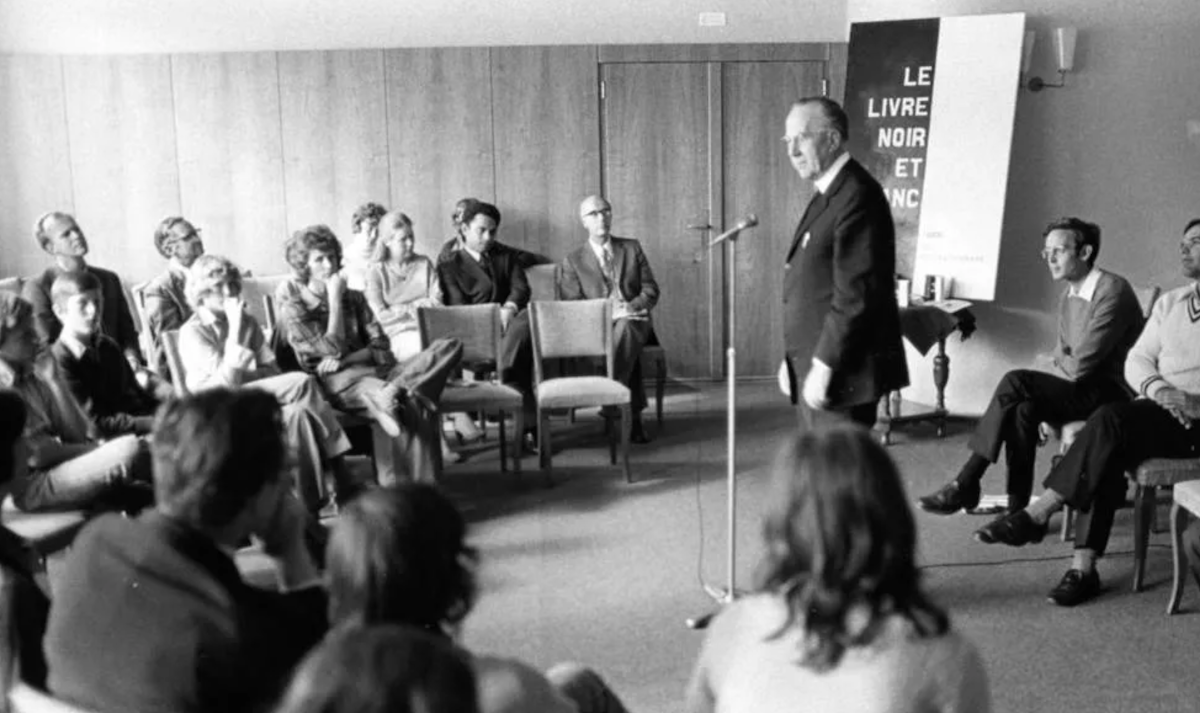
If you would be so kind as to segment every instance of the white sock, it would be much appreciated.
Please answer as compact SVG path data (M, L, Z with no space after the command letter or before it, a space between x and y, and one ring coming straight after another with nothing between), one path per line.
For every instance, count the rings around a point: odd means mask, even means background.
M1048 521L1051 514L1061 509L1065 503L1065 499L1059 494L1053 490L1047 489L1043 494L1029 504L1025 509L1036 523L1040 524L1044 524Z
M1073 558L1071 568L1078 570L1086 574L1094 570L1097 557L1095 550L1087 548L1080 548L1074 550Z

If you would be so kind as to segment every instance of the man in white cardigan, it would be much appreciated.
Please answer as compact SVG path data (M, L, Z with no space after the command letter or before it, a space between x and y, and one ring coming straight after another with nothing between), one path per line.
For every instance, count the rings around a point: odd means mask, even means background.
M1106 405L1093 414L1071 447L1045 480L1046 492L1025 509L992 522L975 534L980 541L1018 546L1043 539L1049 516L1067 503L1089 516L1076 533L1074 562L1060 583L1048 596L1055 605L1072 606L1094 598L1101 589L1094 561L1102 555L1112 526L1114 511L1125 501L1126 470L1147 459L1196 457L1200 450L1200 298L1200 217L1187 223L1181 243L1182 272L1192 283L1165 293L1157 301L1141 335L1127 357L1125 378L1140 397L1132 402Z

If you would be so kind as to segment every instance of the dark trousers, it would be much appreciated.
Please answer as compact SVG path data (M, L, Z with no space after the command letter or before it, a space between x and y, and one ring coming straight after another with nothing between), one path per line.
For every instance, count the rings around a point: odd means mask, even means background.
M647 402L640 364L642 350L653 331L652 324L649 320L618 319L613 323L614 378L629 387L631 392L631 407L634 415L646 409Z
M528 310L522 310L512 318L502 336L500 359L500 371L502 382L515 385L524 397L525 424L536 424L534 416L536 409L533 391L533 363L532 340L529 321L530 315Z
M968 445L973 452L993 463L999 459L1000 449L1004 448L1007 470L1007 491L1011 503L1027 503L1031 496L1040 422L1059 424L1087 419L1100 405L1117 401L1126 401L1129 397L1123 385L1107 381L1073 382L1047 373L1030 370L1012 370L1001 379Z
M1169 413L1154 401L1141 399L1130 402L1109 404L1101 407L1091 416L1071 447L1045 480L1045 486L1062 495L1068 504L1080 511L1081 515L1076 524L1076 547L1103 553L1111 530L1115 511L1124 503L1127 483L1125 474L1146 459L1196 457L1200 449L1200 426L1185 428Z

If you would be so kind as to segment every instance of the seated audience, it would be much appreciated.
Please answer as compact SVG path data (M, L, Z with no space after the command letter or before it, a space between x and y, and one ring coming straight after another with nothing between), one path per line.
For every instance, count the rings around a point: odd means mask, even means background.
M352 448L332 406L326 401L316 377L302 372L282 373L256 319L247 310L242 295L242 279L238 268L225 257L205 255L195 261L188 275L187 296L194 313L179 332L179 350L188 389L194 392L218 387L255 389L272 394L281 405L287 441L296 454L296 491L310 512L318 512L326 499L324 465L332 474L338 501L348 501L366 484L356 482L343 458Z
M1058 337L1047 372L1025 369L1010 371L1002 378L968 446L972 452L955 479L932 494L918 499L922 510L944 515L976 507L981 497L981 480L990 464L995 463L1004 447L1009 512L1015 512L1027 506L1032 492L1040 423L1061 424L1085 419L1102 404L1129 400L1131 392L1122 375L1126 356L1141 331L1144 319L1136 294L1124 278L1094 266L1100 247L1100 227L1077 218L1064 218L1049 224L1043 234L1045 245L1042 255L1054 280L1068 283L1059 301Z
M46 680L46 665L41 646L49 610L48 599L34 579L35 555L18 535L0 525L0 625L3 629L0 633L0 701L19 680L43 690ZM12 391L0 390L0 501L4 498L13 481L27 468L27 448L22 438L28 412L20 396Z
M101 442L96 426L83 410L62 377L54 360L47 355L39 356L41 343L36 331L32 307L24 300L6 292L0 292L0 387L14 389L24 400L28 409L25 437L29 450L28 470L14 480L12 494L16 506L27 511L131 505L129 498L145 492L151 477L149 452L144 441L131 434Z
M1094 563L1104 553L1117 507L1124 505L1127 486L1126 472L1147 459L1196 457L1200 449L1200 343L1200 229L1200 217L1186 224L1181 245L1183 273L1192 283L1165 293L1157 300L1139 339L1130 351L1125 364L1125 379L1141 398L1128 402L1108 404L1092 414L1067 452L1044 480L1046 491L1024 509L997 519L977 531L974 537L981 542L1017 546L1040 541L1046 533L1049 517L1066 503L1077 509L1073 562L1058 585L1047 595L1052 604L1071 607L1098 596L1102 586Z
M727 605L710 624L687 693L687 711L749 713L803 709L827 713L917 711L988 713L991 697L982 661L974 646L949 626L948 616L923 591L915 561L916 531L899 472L881 445L865 430L847 425L790 436L775 464L769 508L762 526L765 554L759 591Z
M98 711L191 713L259 710L278 695L295 665L326 632L326 601L318 571L305 543L306 515L286 484L287 451L278 403L266 392L218 388L166 403L156 419L153 447L157 507L135 519L104 515L86 526L74 542L56 591L45 642L50 692L66 701ZM276 568L279 592L256 588L243 582L233 558L234 551L253 535Z
M405 360L420 351L420 337L417 320L417 309L426 306L437 306L441 304L441 290L435 266L427 257L414 252L415 237L411 219L403 212L390 212L383 216L377 228L380 238L376 251L366 273L366 298L378 322L389 340L392 352L398 360Z
M166 271L153 279L144 287L143 298L147 321L146 325L153 342L154 353L150 360L160 375L169 376L169 371L162 345L162 333L180 329L193 312L187 301L185 289L187 271L199 256L204 255L204 246L197 229L187 220L178 216L170 216L161 221L154 233L154 244L159 253L168 260L168 267Z
M437 257L437 265L440 266L464 246L463 232L466 226L463 221L463 214L467 207L473 203L480 203L476 198L463 198L457 202L451 217L452 229L452 235L444 244ZM518 248L514 246L504 246L514 254L518 263L524 270L532 266L551 262L545 256Z
M368 627L349 626L333 631L319 647L309 654L297 670L276 713L478 713L475 677L463 654L433 634L395 625L377 625Z
M443 292L443 302L450 306L495 303L500 305L501 322L504 332L501 347L501 380L514 384L525 396L526 445L531 447L535 444L536 408L533 396L533 361L529 317L526 307L530 299L530 291L524 270L515 252L495 240L502 216L496 206L473 200L464 206L462 218L463 228L463 246L438 265L438 273Z
M441 446L435 406L448 378L461 360L462 346L457 340L438 340L409 359L396 363L362 293L348 288L341 267L341 245L329 228L320 224L297 231L287 243L286 256L294 275L280 284L275 295L281 326L303 369L318 376L335 408L369 415L399 443L405 462L402 466L410 479L431 478L435 472L434 449Z
M61 274L52 284L51 294L55 315L62 325L58 339L51 347L51 353L76 400L80 403L97 426L102 436L109 437L125 434L149 435L158 400L139 384L133 371L118 345L99 331L99 318L102 300L100 282L92 273L81 271Z
M344 271L348 288L362 292L367 289L366 277L378 251L380 235L379 222L388 210L377 203L367 203L357 208L352 217L352 236L346 249Z
M326 555L326 578L330 602L330 622L335 625L401 624L453 639L474 605L476 590L476 551L465 542L465 524L458 510L434 487L423 484L403 484L366 493L343 511L332 533ZM465 653L477 677L480 709L484 713L526 711L530 713L624 711L624 706L602 679L591 670L572 664L560 664L545 675L514 659Z
M55 258L55 265L25 283L22 296L33 306L38 334L46 345L54 343L61 329L61 324L54 313L50 293L53 281L63 273L89 271L100 281L102 297L100 325L102 332L118 344L134 369L139 369L142 363L136 329L120 278L113 272L86 264L85 257L90 249L86 238L72 216L59 212L51 212L42 216L35 224L35 235L41 248Z
M613 305L614 378L630 388L633 419L630 439L636 443L648 443L640 417L647 404L640 365L641 353L653 332L650 312L659 300L659 289L648 261L638 240L613 236L611 232L612 206L601 196L593 195L584 199L579 207L581 220L589 235L588 240L563 260L558 288L561 298L566 300L609 299Z

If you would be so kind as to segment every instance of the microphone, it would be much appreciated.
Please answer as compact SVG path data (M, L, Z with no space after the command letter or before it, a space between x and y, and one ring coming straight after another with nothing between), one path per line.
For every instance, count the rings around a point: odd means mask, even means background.
M712 247L727 240L734 239L742 231L758 225L758 218L754 213L748 214L731 229L719 235L711 241L709 247Z

